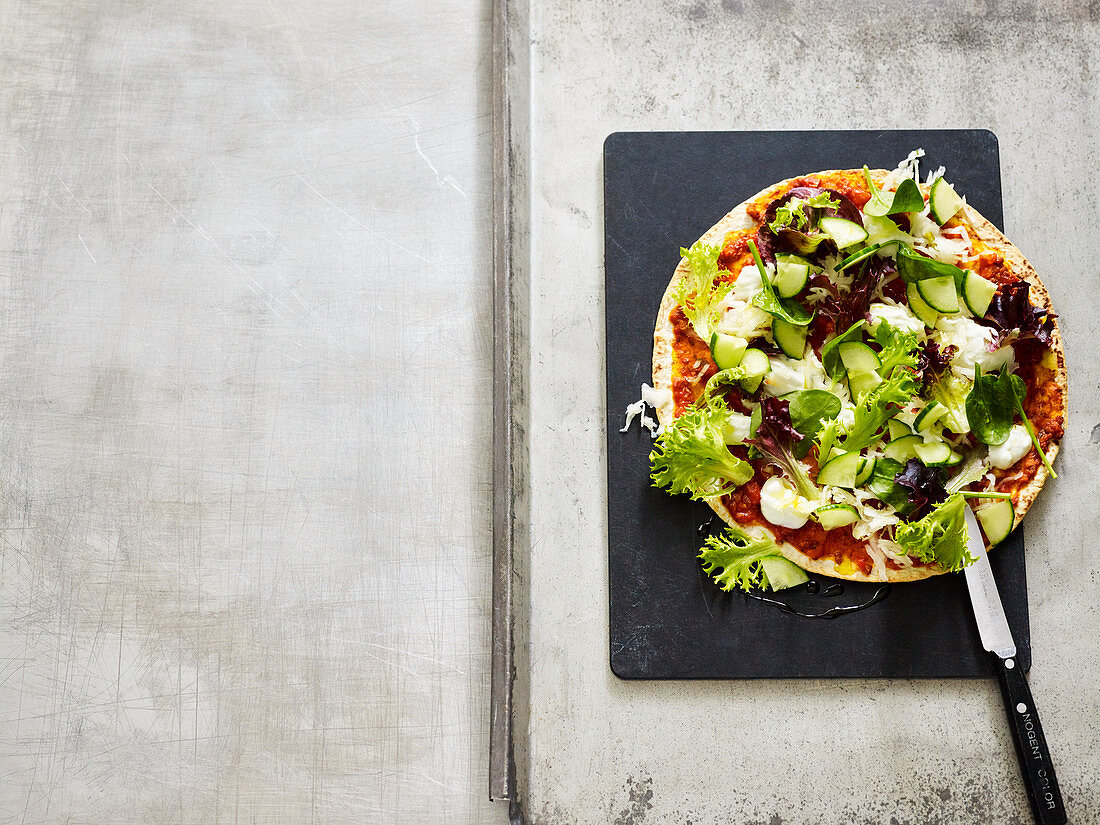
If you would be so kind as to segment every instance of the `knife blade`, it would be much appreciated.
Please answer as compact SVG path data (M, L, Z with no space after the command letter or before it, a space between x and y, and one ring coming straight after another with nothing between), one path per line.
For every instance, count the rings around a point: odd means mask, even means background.
M1010 630L975 514L967 505L964 509L968 531L968 549L976 561L965 569L965 576L980 636L984 649L994 653L1000 658L1015 657L1017 652Z
M1027 681L1016 661L1017 650L1010 630L974 512L966 505L965 515L968 532L968 549L976 561L965 568L965 576L983 648L998 657L996 667L1005 709L1009 719L1016 751L1034 818L1041 825L1065 825L1067 817L1045 738Z

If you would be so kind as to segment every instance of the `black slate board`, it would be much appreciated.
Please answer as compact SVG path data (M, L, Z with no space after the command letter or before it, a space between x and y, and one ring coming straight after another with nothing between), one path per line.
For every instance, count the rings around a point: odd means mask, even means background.
M651 382L652 329L658 306L683 246L689 245L736 204L776 181L819 170L867 166L891 169L915 147L925 148L922 171L945 165L948 178L969 202L999 227L1002 223L997 137L984 130L901 131L614 133L604 144L608 475L610 607L610 660L613 673L624 679L798 677L972 677L993 675L991 663L981 647L962 574L893 586L885 599L865 609L824 621L795 617L739 593L723 594L703 572L694 555L701 543L699 528L713 513L704 505L654 489L648 481L651 438L635 424L628 433L620 433L625 406L638 399L641 382ZM1025 670L1031 662L1022 530L1018 530L990 557ZM879 586L846 582L837 597L801 592L776 595L807 613L867 601ZM822 588L837 581L820 577Z

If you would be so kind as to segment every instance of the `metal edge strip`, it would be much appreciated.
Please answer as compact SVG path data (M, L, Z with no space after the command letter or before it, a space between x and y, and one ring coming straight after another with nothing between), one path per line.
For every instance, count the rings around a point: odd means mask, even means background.
M512 273L510 256L512 227L511 217L512 169L510 146L511 120L509 97L509 0L494 0L492 10L492 195L493 351L492 571L492 618L489 771L490 800L516 800L516 773L513 744L514 618L513 582L514 556L514 503L515 433L513 423L514 376L513 371L514 338Z

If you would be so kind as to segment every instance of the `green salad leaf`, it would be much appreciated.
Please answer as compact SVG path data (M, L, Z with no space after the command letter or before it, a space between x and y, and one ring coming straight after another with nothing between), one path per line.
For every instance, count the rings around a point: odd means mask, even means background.
M970 382L966 379L957 376L950 370L946 370L929 386L929 394L931 398L945 407L947 412L943 420L948 429L960 434L970 431L966 407L966 400L970 391Z
M878 188L871 177L868 167L864 166L863 171L865 180L872 196L862 210L865 214L874 217L879 217L906 212L922 211L925 205L924 199L916 182L909 178L903 179L893 193L888 193Z
M807 326L813 319L814 313L808 311L794 299L785 299L778 296L769 278L755 242L750 240L748 246L759 270L762 286L762 290L753 297L752 303L756 306L775 318L780 318L795 326Z
M826 390L808 389L787 394L784 398L788 400L792 427L806 437L796 445L793 452L798 459L806 456L813 445L815 438L828 421L835 420L841 409L841 402L839 398Z
M985 475L988 468L984 460L980 456L975 456L960 469L945 485L945 490L949 495L961 491L966 486L982 479Z
M1017 409L1016 400L1017 387L1012 380L1013 376L1004 368L998 373L982 374L980 365L975 364L975 380L965 403L966 414L971 430L979 441L991 445L1001 444L1008 438ZM1024 387L1021 380L1019 386Z
M880 374L887 375L897 366L916 367L918 361L919 347L916 334L898 330L885 321L881 321L875 330L874 337L876 342L881 348L879 355L881 363L879 370Z
M689 270L688 277L682 278L676 284L674 296L698 334L705 339L719 319L720 304L733 287L732 282L718 279L719 274L717 262L722 248L718 245L707 245L698 240L690 249L680 248L681 256L687 261Z
M666 488L673 494L690 494L693 499L703 499L727 494L751 479L754 473L752 465L732 454L724 440L725 426L729 413L724 401L719 396L705 395L702 399L665 427L651 452L651 478L655 486Z
M829 455L840 431L840 423L836 418L824 424L817 436L818 452L817 456L819 465L823 463Z
M963 508L967 506L962 495L956 492L922 518L912 522L901 522L896 526L894 539L908 554L927 562L936 562L944 571L953 572L959 570L975 561L967 546L968 532Z
M862 396L856 404L854 422L843 442L844 451L859 451L878 441L880 437L879 432L887 420L895 416L902 408L920 390L920 383L912 369L905 366L898 366L879 384Z
M727 526L724 535L713 535L708 538L698 554L705 572L710 575L722 590L730 591L738 587L746 591L758 587L767 587L773 590L785 589L802 583L808 580L806 573L781 555L774 540L749 534L745 529L739 526Z
M783 229L788 228L803 232L810 227L811 218L806 213L806 207L825 209L835 208L840 204L830 196L828 192L823 191L809 198L792 198L785 204L777 208L775 218L768 225L772 232L777 234Z

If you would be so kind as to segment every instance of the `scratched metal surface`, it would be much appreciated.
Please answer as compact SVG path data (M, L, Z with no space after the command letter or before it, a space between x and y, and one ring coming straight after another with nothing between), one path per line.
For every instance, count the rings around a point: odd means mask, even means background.
M12 2L0 11L0 823L118 825L245 823L479 823L505 820L487 794L491 366L490 193L488 4L457 2Z
M1100 670L1100 568L1094 546L1100 523L1100 345L1096 336L1100 105L1096 97L1100 28L1094 4L825 2L809 4L751 0L588 3L581 0L531 3L531 127L525 148L531 153L530 566L525 590L529 619L519 784L531 821L540 825L675 823L1026 823L1031 821L997 687L986 681L622 682L608 670L603 434L601 145L608 132L633 129L990 128L1000 137L1006 230L1043 274L1062 318L1070 372L1070 417L1058 474L1028 516L1028 571L1034 656L1031 676L1072 823L1100 823L1100 712L1095 682Z

